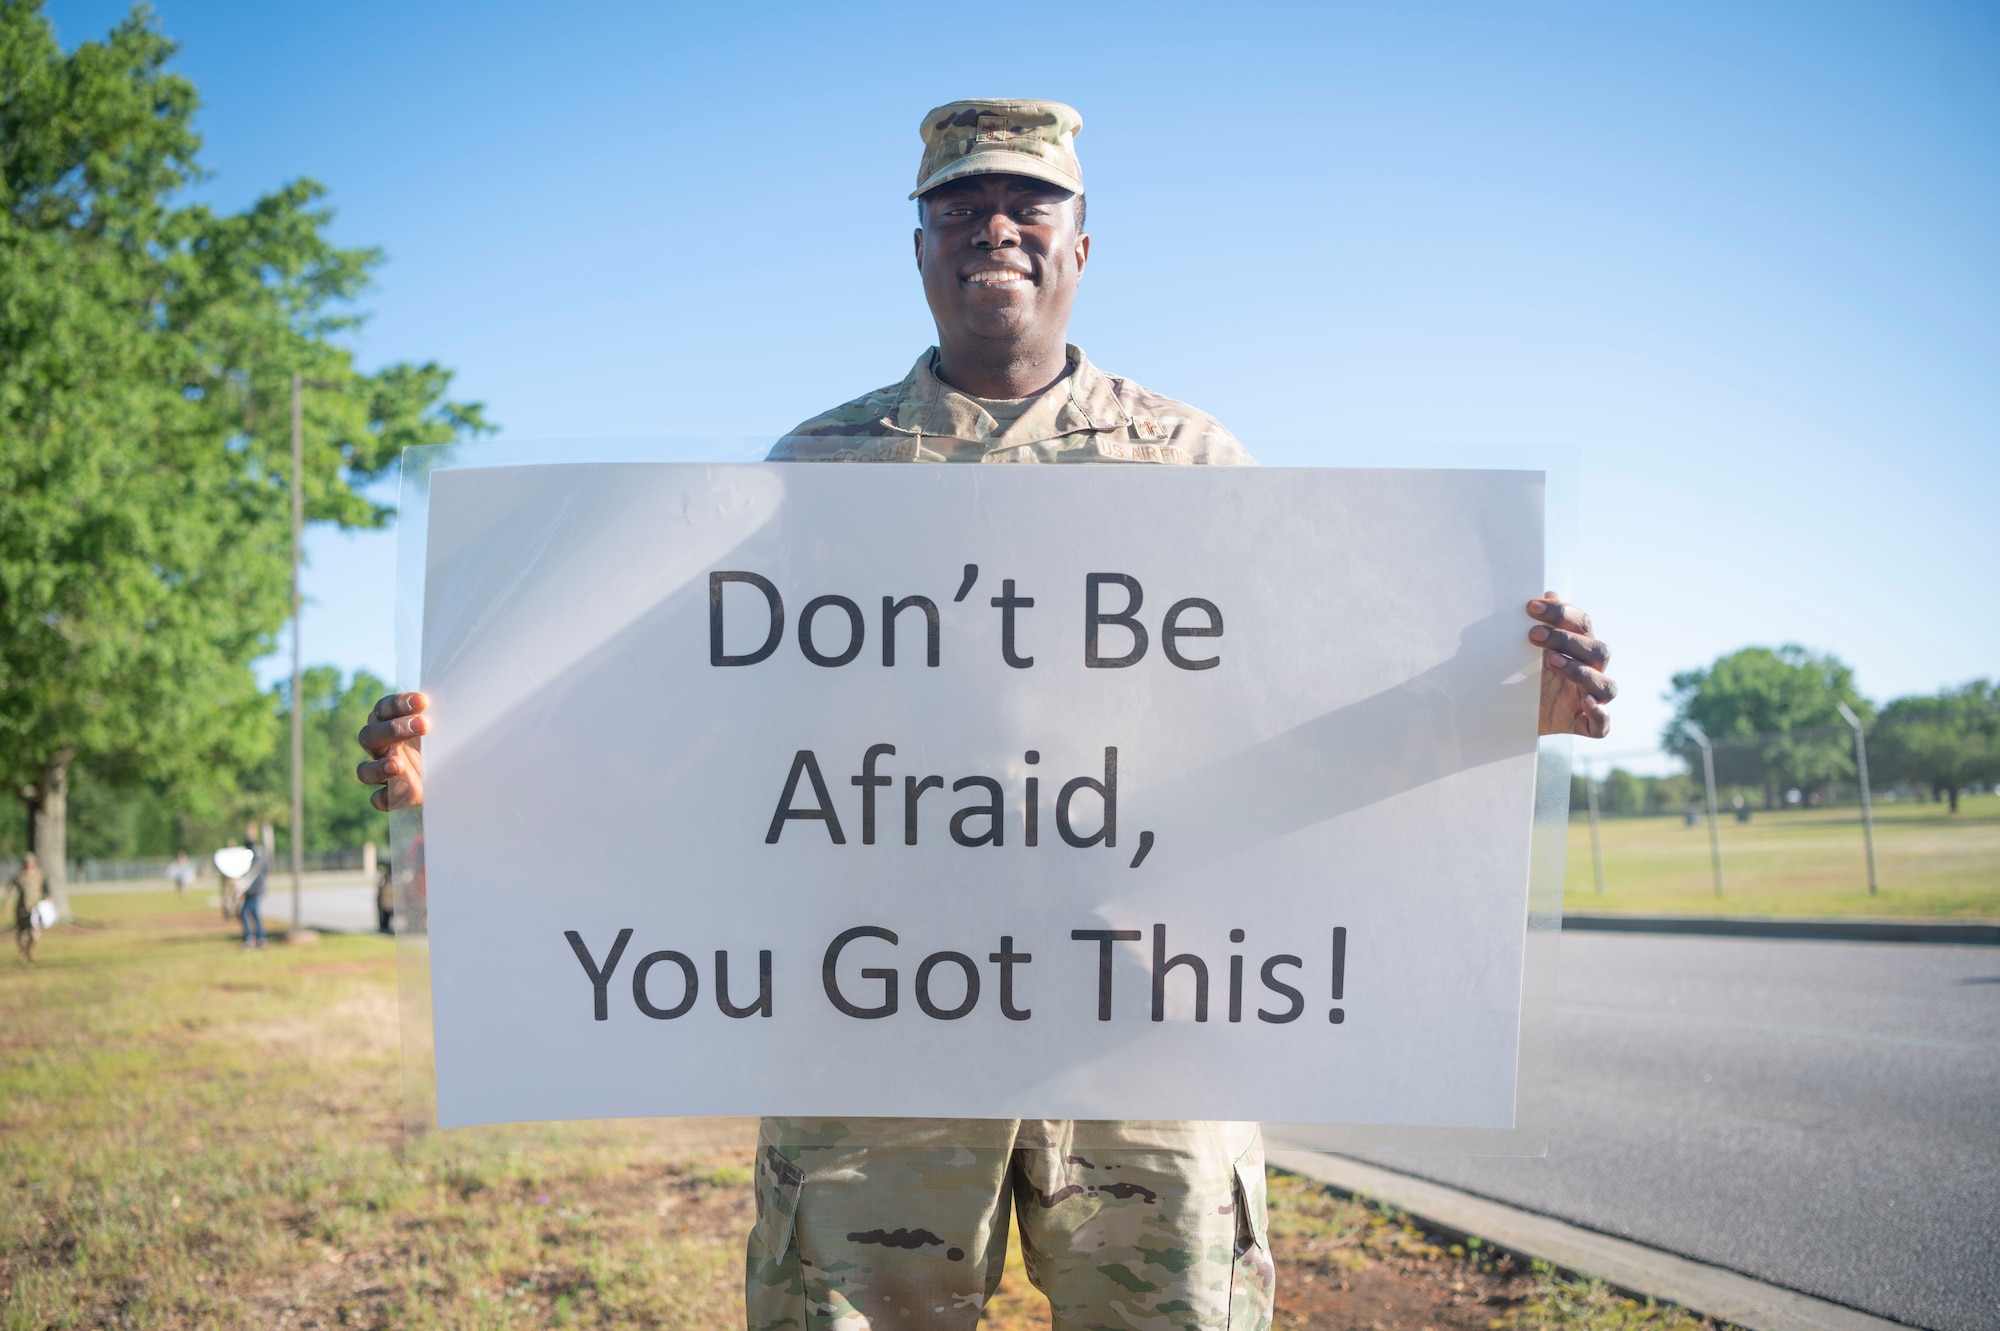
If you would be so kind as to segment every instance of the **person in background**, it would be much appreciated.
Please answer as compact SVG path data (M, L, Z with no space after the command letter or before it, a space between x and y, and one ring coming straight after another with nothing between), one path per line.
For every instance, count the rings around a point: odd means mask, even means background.
M22 961L33 963L36 943L35 908L46 895L46 883L34 852L26 852L22 866L8 883L13 895L13 920L17 949Z
M394 905L391 864L385 859L377 863L376 905L378 920L378 933L393 934Z
M168 867L166 876L174 883L177 897L184 897L185 891L196 879L196 870L187 852L184 850L177 853L175 860Z
M269 864L269 858L257 840L256 827L253 823L246 830L245 845L253 852L253 861L250 869L242 878L239 918L242 926L244 948L262 949L267 945L261 913L261 900L265 890Z

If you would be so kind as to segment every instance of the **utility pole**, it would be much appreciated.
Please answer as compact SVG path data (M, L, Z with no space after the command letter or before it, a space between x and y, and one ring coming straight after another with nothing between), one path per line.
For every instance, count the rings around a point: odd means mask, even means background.
M1682 728L1699 746L1702 752L1706 795L1708 828L1711 845L1712 868L1715 896L1723 896L1723 877L1719 841L1719 820L1711 742L1700 726L1691 720L1682 722Z
M1863 725L1857 714L1843 701L1836 700L1836 706L1843 719L1853 731L1857 762L1864 829L1869 895L1876 895L1878 890L1877 870L1872 825L1872 799Z
M292 893L290 938L302 937L303 811L303 718L302 713L301 590L302 532L304 517L302 412L304 380L296 370L291 376L291 546L292 665L290 707L291 774L290 787Z
M311 937L302 926L302 889L304 833L303 810L303 718L301 632L302 602L301 579L304 514L303 471L303 393L306 388L335 389L342 387L340 381L308 380L296 371L291 374L291 557L292 657L290 717L291 763L290 787L292 900L290 939L306 942Z
M1584 768L1596 894L1604 895L1605 881L1599 827L1599 800L1597 784L1591 772L1591 764L1586 760Z

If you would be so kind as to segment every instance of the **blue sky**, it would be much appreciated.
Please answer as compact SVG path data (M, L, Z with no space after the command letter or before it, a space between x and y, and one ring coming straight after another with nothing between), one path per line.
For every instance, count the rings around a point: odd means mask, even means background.
M883 5L383 4L260 7L163 0L157 11L204 99L208 199L233 208L300 174L330 186L340 240L388 251L360 347L365 361L441 359L513 437L767 434L903 373L931 335L909 254L917 119L931 105L966 95L1055 97L1078 106L1095 247L1072 336L1102 365L1215 413L1268 462L1308 463L1354 444L1564 444L1583 455L1580 570L1574 588L1616 650L1620 752L1654 742L1670 674L1745 644L1795 641L1841 654L1876 699L2000 673L2000 135L2000 11L1987 4L1564 4L1064 5L1002 11ZM390 674L393 537L317 532L310 541L305 657ZM48 8L66 45L103 33L123 5L61 0Z

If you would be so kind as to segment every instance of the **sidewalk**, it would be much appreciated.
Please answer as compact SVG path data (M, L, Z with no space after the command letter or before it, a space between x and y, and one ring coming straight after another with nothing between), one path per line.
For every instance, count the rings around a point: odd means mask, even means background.
M323 932L352 933L377 932L376 897L373 875L358 870L309 873L302 876L301 925ZM275 871L267 881L262 912L267 931L278 932L290 927L292 915L290 874ZM162 879L96 883L74 886L70 890L73 899L133 893L172 892L173 884ZM218 901L218 882L213 877L198 881L186 894L187 903L214 910Z

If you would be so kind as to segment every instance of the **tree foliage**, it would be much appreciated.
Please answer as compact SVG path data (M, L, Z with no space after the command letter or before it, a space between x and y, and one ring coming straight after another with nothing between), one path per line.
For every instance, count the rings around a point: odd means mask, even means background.
M1931 696L1913 696L1895 700L1885 707L1869 738L1871 763L1878 771L1895 772L1929 790L1935 798L1947 801L1952 812L1957 813L1960 791L1968 786L2000 781L2000 688L1983 679Z
M1598 779L1599 812L1609 816L1648 815L1679 811L1695 802L1700 796L1700 784L1684 773L1660 776L1634 774L1621 767L1614 767ZM1588 795L1584 785L1585 777L1579 774L1572 778L1571 814L1578 817L1587 807Z
M360 757L354 739L378 699L391 690L385 682L366 671L358 671L343 685L338 668L317 665L303 672L304 748L303 810L305 822L305 849L310 852L353 848L369 841L387 847L389 818L370 805L371 789L355 780L354 769ZM289 845L289 685L288 681L270 694L269 724L274 734L284 737L245 784L257 812L277 825L280 846Z
M203 860L213 849L240 841L246 819L273 822L280 864L286 860L289 844L289 680L263 693L256 723L265 731L256 741L262 757L222 791L225 798L191 802L186 791L160 779L125 785L103 779L84 762L77 763L69 808L71 860L154 858L186 850ZM389 687L366 670L344 681L334 667L317 666L304 671L304 806L307 853L355 849L369 841L387 845L387 817L369 806L369 790L354 780L354 737L375 702ZM26 846L17 824L0 824L0 860L17 855Z
M1843 702L1865 719L1873 709L1856 690L1851 669L1836 657L1788 644L1778 648L1748 647L1717 659L1710 667L1677 673L1672 678L1673 717L1662 737L1663 746L1685 758L1699 772L1700 751L1684 731L1684 722L1695 721L1714 743L1717 784L1761 788L1768 808L1776 805L1780 792L1789 787L1809 790L1854 774L1851 738L1836 705Z
M233 774L256 766L271 738L248 662L269 651L288 610L291 375L333 385L306 395L304 497L308 519L367 528L391 516L362 492L409 445L446 442L484 426L479 407L446 401L450 373L432 363L361 372L341 338L359 323L353 306L381 255L333 245L322 187L299 179L226 216L182 197L201 176L194 86L166 68L175 48L140 7L103 39L63 53L38 2L0 0L0 773L35 809L44 858L60 874L67 769L79 758L103 781L168 781L191 802L229 802Z

